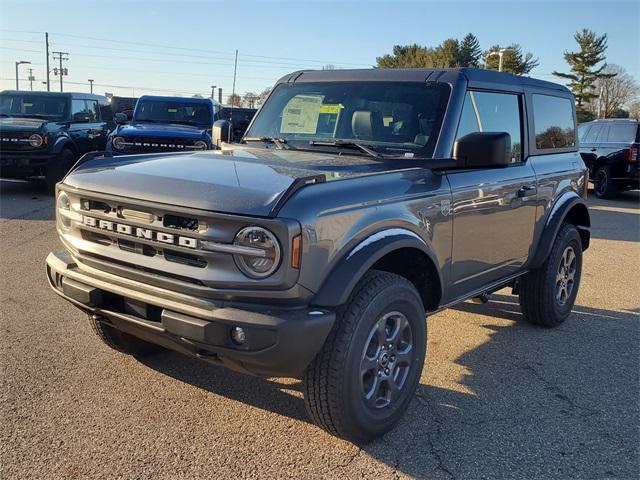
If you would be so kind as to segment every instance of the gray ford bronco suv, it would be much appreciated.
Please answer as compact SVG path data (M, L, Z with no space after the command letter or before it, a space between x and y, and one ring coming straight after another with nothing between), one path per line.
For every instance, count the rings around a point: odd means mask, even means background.
M221 143L229 134L229 124L220 120L213 129L218 151L85 158L57 187L57 227L64 249L47 256L47 274L54 291L87 313L97 335L111 348L138 356L163 346L220 365L261 376L303 377L305 402L311 419L331 433L361 443L389 431L406 410L421 376L426 348L426 314L508 287L518 294L524 320L549 328L561 324L571 312L579 286L583 251L589 246L589 213L585 204L587 173L576 144L574 100L567 88L548 82L475 69L298 71L279 80L239 145Z

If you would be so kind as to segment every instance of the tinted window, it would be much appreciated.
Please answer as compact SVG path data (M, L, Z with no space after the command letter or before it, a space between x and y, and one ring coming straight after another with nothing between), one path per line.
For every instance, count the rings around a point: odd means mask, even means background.
M88 112L90 116L90 120L91 122L95 122L99 121L100 117L100 111L99 106L97 101L89 100L87 100L86 103Z
M290 143L300 142L299 147L310 148L310 141L354 141L390 155L400 155L411 153L426 157L431 157L436 142L450 90L447 85L401 82L327 82L323 83L303 83L291 85L278 85L260 110L246 137L274 136L284 138ZM326 149L325 145L316 147Z
M575 129L572 104L570 99L565 98L533 94L533 109L535 130L536 148L541 149L569 148L575 146Z
M599 134L602 130L603 129L603 125L599 124L597 124L592 126L592 127L587 133L584 140L585 142L590 143L596 142L597 139Z
M585 138L590 126L592 126L589 124L583 124L578 127L578 137L581 142L585 142Z
M71 110L72 119L74 116L82 114L88 116L89 114L86 104L85 100L76 99L72 99Z
M521 137L521 120L519 100L518 95L480 92L467 92L456 139L474 132L505 132L510 134L512 149L512 161L516 162L522 160Z
M206 103L199 102L160 100L145 99L138 101L134 115L136 121L149 121L163 123L170 123L191 124L210 128L213 123L211 116L210 105Z
M60 119L66 119L68 110L68 98L63 96L53 95L49 96L44 94L16 93L14 94L4 94L0 95L0 113L9 116L32 117L40 117Z
M621 142L630 143L635 141L638 127L636 123L630 123L628 124L614 124L610 125L609 133L607 141L612 142Z

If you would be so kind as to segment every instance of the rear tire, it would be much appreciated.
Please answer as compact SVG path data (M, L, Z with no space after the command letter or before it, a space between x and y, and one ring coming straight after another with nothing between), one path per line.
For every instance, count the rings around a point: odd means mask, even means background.
M128 355L141 356L161 351L162 347L156 345L145 341L124 332L122 332L107 324L89 315L89 321L94 332L106 345L115 350Z
M316 424L330 433L357 443L366 443L390 430L399 420L408 407L419 381L424 361L426 348L426 324L423 304L414 286L403 277L387 272L369 271L358 284L346 304L338 309L336 322L322 349L306 370L304 377L304 395L307 412Z
M48 165L45 177L47 188L50 192L55 192L55 185L62 180L68 171L72 168L76 161L76 155L70 150L66 148Z
M619 192L618 187L612 179L611 170L610 166L604 165L597 169L594 178L594 192L598 198L607 199L615 197Z
M557 235L550 254L542 266L522 276L519 281L519 299L524 319L530 323L546 327L555 327L564 322L571 312L576 298L580 282L582 262L582 243L578 232L574 226L569 224L564 224Z

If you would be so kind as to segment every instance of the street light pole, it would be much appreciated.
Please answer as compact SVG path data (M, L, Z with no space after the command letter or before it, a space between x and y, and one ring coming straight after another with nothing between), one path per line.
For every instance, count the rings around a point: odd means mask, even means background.
M211 95L211 99L214 99L215 97L215 90L216 86L214 85L212 85L211 88L212 88Z
M90 84L90 93L93 93L93 84L94 80L92 79L88 79L88 81Z
M16 82L16 90L19 90L19 73L18 69L19 65L24 64L29 64L32 62L28 61L18 61L16 62L15 63L15 70L16 78L15 76Z

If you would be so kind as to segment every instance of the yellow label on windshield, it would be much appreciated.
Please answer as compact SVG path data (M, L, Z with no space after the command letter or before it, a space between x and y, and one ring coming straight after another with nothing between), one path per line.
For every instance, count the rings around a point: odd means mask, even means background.
M23 102L23 106L26 107L31 107L34 105L31 103Z
M168 111L168 113L177 113L178 110L174 108L170 108L166 111Z
M325 104L320 106L320 108L319 113L324 114L336 114L340 113L340 108L341 110L342 106L338 104Z

